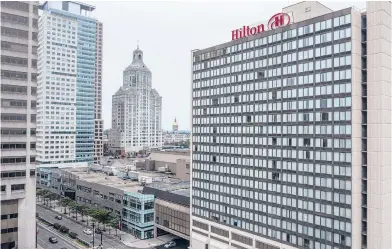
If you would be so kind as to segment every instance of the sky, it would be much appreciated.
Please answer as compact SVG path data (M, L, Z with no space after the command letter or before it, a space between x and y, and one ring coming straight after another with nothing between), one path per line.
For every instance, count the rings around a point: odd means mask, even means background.
M122 72L132 61L132 53L136 49L138 40L140 49L143 50L145 63L152 73L152 87L156 89L162 97L162 128L170 131L174 118L177 118L180 130L189 130L191 122L191 51L195 49L202 49L217 45L231 40L231 30L247 25L258 23L266 23L273 14L280 12L282 8L301 1L192 1L188 0L180 1L88 1L89 4L96 6L94 16L104 24L103 52L103 106L104 128L107 129L111 127L111 104L112 96L122 85ZM333 10L337 10L353 6L363 10L366 6L365 1L319 1Z

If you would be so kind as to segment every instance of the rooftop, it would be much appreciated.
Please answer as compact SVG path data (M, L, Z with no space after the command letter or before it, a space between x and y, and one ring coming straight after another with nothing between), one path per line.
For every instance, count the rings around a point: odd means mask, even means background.
M151 155L161 154L178 155L186 156L190 156L190 152L189 147L188 149L178 150L175 149L171 150L170 149L168 150L155 151L151 152Z
M117 176L110 176L103 172L99 172L93 171L88 168L64 168L63 170L79 177L79 180L111 187L122 190L128 192L138 192L144 189L139 181L133 181L129 179L123 179ZM181 180L171 178L165 173L149 171L137 169L129 172L139 173L142 177L148 177L152 178L153 184L166 184L175 183ZM126 172L123 173L126 174Z
M177 179L172 179L171 181L167 182L155 182L151 184L148 184L147 187L148 187L171 193L188 197L190 196L190 181L184 181Z
M79 180L85 181L87 182L94 183L118 189L129 192L136 192L140 191L144 188L143 187L138 181L124 180L116 176L109 176L104 173L99 173L91 171L89 171L85 167L83 171L79 169L70 168L66 168L68 169L64 169L64 171L71 173L79 177Z

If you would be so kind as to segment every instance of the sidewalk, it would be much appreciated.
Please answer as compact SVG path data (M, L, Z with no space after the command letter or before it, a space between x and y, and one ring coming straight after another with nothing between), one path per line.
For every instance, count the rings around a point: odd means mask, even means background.
M145 249L159 246L166 243L170 241L177 236L171 235L165 235L158 238L147 239L143 240L137 238L132 235L119 230L117 230L117 237L116 232L114 228L110 228L106 227L106 232L103 232L105 236L111 239L116 240L129 247ZM82 217L79 213L76 221L75 217L75 213L73 211L71 216L67 207L67 214L64 214L64 208L58 205L56 200L54 203L56 208L50 207L50 209L58 213L62 216L66 216L68 217L78 224L92 229L91 223L96 220L93 218L85 215L83 218L84 222L82 222ZM49 206L43 204L43 202L37 200L37 204L42 206L49 209ZM88 220L88 225L86 224ZM100 224L100 229L102 226Z
M128 246L142 249L160 246L160 245L165 244L175 238L177 237L173 235L165 235L158 237L160 238L156 238L141 240L132 240L131 238L127 238L127 236L126 234L125 236L126 238L123 239L123 243Z
M53 212L57 213L61 216L66 217L82 227L88 228L92 230L92 225L94 221L96 225L95 227L96 229L98 224L95 220L95 219L89 216L84 215L83 217L83 221L82 222L82 217L79 213L77 216L77 221L75 218L75 213L70 214L68 208L67 209L67 214L64 214L64 208L55 204L55 208L43 204L43 202L37 200L37 205L41 206L42 208L51 210ZM117 242L118 243L125 245L124 240L123 242L122 237L127 235L128 238L128 236L133 237L134 240L140 240L133 236L117 229L117 236L116 233L116 229L107 227L105 226L106 231L102 233L107 238ZM103 228L103 224L99 224L99 228Z

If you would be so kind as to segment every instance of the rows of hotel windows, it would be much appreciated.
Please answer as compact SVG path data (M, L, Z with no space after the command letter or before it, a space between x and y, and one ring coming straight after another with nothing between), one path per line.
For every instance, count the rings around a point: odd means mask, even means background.
M321 59L317 61L297 64L296 56L291 56L292 62L296 64L263 71L243 73L241 74L242 71L253 69L253 63L255 69L270 65L266 59L260 60L259 61L244 63L241 70L241 64L229 66L211 71L204 71L200 73L194 73L195 78L193 85L194 89L205 87L222 85L249 80L258 80L256 79L264 80L264 77L274 77L282 75L288 75L298 73L314 71L314 67L318 70L332 69L332 61L334 65L333 68L345 66L351 66L351 56L344 55L340 55L333 58ZM317 83L324 81L331 81L332 75L337 79L334 80L343 80L351 76L351 70L341 70L341 69L334 72L318 72L315 74L316 78L311 77L312 84L314 80ZM334 54L349 52L351 51L351 42L345 42L347 43L335 44ZM332 51L331 46L328 46L325 55L331 55ZM299 84L303 83L306 76L299 76L303 79L297 83ZM240 74L229 76L227 76L231 73L237 72ZM219 78L216 76L222 76Z
M336 29L340 25L350 24L351 15L347 15L266 37L194 57L193 128L194 153L193 176L193 213L202 216L291 243L314 248L333 248L329 245L321 243L316 239L351 247L351 180L351 152L351 125L346 122L351 120L351 96L351 55L351 42L342 39L351 38L351 28L347 26ZM265 77L274 77L315 71L314 75L303 75L283 79L265 81ZM289 53L289 50L316 45L326 42L341 43ZM245 60L282 52L286 54L251 62ZM242 50L269 44L267 47L248 52L238 53ZM279 44L284 40L312 34L316 35ZM245 80L261 80L261 82L246 84ZM303 234L306 239L290 234L290 232ZM330 56L310 62L301 61L321 57ZM282 89L302 84L303 88ZM245 74L244 70L265 70ZM257 113L283 110L285 113ZM232 53L227 57L215 60L215 56L224 56ZM223 85L238 82L242 85ZM301 113L287 113L298 109ZM216 123L219 127L205 126ZM292 67L284 63L296 63ZM288 100L302 98L296 102ZM327 32L334 25L334 31ZM262 102L254 104L248 103L254 101ZM287 123L282 126L273 123ZM245 134L259 134L255 137ZM233 113L243 113L236 117ZM244 125L235 127L231 124ZM282 216L289 219L281 220Z

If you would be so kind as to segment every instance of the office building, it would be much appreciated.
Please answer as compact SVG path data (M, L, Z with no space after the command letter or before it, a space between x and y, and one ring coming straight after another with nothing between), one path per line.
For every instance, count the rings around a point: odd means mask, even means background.
M101 147L102 143L101 89L102 85L102 24L92 17L95 6L69 1L62 2L45 2L41 7L43 11L39 21L40 28L39 33L38 93L37 128L37 163L43 167L84 166L94 162L94 158L98 158L103 149L94 149L94 145Z
M253 26L240 26L227 35L232 41L204 49L192 51L192 92L193 96L192 145L191 248L250 248L288 249L301 248L324 249L392 248L391 191L391 72L391 2L367 2L366 10L361 11L353 7L335 11L317 2L303 2L283 8L282 12L273 16L269 21Z
M1 1L1 8L1 126L1 209L1 248L7 249L12 248L22 248L31 249L35 248L36 236L35 205L35 192L36 180L35 176L36 122L37 78L38 14L38 1L27 2Z
M152 148L162 148L161 112L162 106L162 99L156 90L152 88L152 74L143 61L143 52L138 47L133 53L133 59L131 64L123 72L123 86L112 96L112 129L109 135L109 144L116 148L120 147L122 154L131 152L135 152Z

